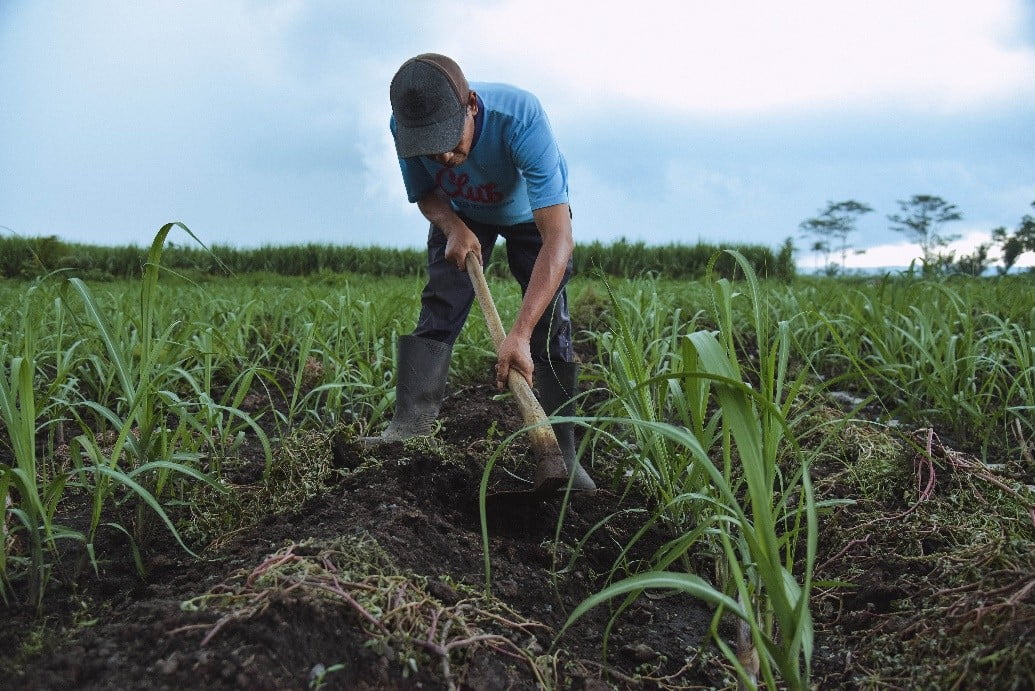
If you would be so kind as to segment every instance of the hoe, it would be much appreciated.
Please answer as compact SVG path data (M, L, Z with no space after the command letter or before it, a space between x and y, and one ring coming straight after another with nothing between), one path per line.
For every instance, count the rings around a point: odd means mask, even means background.
M567 485L569 477L558 441L544 411L527 382L517 371L511 369L507 378L508 387L516 401L524 422L537 463L532 489L493 493L490 498L495 502L513 500L519 501L526 499L531 503L545 500ZM480 264L473 251L466 256L467 271L471 278L478 302L485 317L494 346L498 351L506 335L501 319L491 295Z

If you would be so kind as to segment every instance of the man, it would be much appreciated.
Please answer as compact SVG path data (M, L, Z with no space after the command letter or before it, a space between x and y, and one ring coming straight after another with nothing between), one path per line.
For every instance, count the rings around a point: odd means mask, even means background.
M505 238L509 268L522 288L523 300L517 316L498 352L496 379L501 390L514 369L534 387L547 414L572 415L578 372L572 347L572 331L565 290L572 268L573 241L568 196L566 163L554 139L547 117L535 95L505 84L469 83L455 61L440 54L422 54L404 62L390 83L391 127L407 194L431 224L428 239L428 282L422 293L421 312L414 333L399 340L395 418L380 437L366 438L367 443L402 440L432 432L444 395L452 347L471 309L475 292L465 269L466 256L472 252L484 266L498 237ZM573 489L588 490L596 486L575 459L573 424L553 426L569 472L574 468Z

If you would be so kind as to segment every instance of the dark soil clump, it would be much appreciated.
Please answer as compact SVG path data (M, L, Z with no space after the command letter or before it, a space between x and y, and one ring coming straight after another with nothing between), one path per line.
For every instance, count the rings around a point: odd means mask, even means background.
M129 548L108 550L125 560L108 562L99 577L87 574L73 587L55 581L42 620L28 610L9 610L1 641L5 684L10 688L350 688L607 688L724 684L728 670L698 655L712 617L708 607L688 597L643 598L616 621L604 656L604 633L612 613L606 606L593 609L553 645L572 608L605 585L620 552L642 523L622 515L618 497L604 490L593 497L574 497L566 506L559 538L556 531L563 503L493 505L488 515L492 597L485 595L485 570L478 491L486 461L521 423L510 402L493 400L494 389L477 385L449 397L438 441L388 445L373 452L327 445L323 458L334 470L322 491L295 508L271 513L238 530L216 536L196 561L161 534L149 548L147 578L136 575ZM505 450L493 474L490 490L525 488L535 462L520 438ZM644 559L670 536L653 531L640 541L628 561ZM371 580L397 600L378 603L369 602ZM454 643L446 656L425 641Z

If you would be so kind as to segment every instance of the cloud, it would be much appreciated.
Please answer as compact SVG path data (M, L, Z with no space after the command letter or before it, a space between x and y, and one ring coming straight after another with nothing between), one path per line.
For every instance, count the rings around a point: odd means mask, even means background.
M776 4L706 1L629 4L495 0L464 7L462 19L416 0L380 4L330 0L186 0L174 3L0 0L1 171L0 222L28 235L56 233L73 241L138 242L167 220L180 219L211 241L243 244L320 241L420 246L427 225L405 197L388 129L387 82L401 62L417 52L436 51L454 55L475 79L506 81L531 89L543 99L571 167L572 192L580 238L778 243L827 200L856 198L886 213L914 193L941 194L978 226L1013 225L1034 198L1032 69L1032 44L1017 33L1031 9L1015 0L978 3L880 0L858 7L814 0ZM866 242L886 242L892 234L870 218ZM899 100L918 107L909 113L897 108Z
M573 108L613 98L691 113L741 113L762 109L779 109L907 106L923 110L985 108L997 102L1035 99L1035 51L1018 39L1031 8L1020 0L987 0L979 4L964 0L875 0L865 3L796 0L774 3L711 0L615 4L529 0L473 6L465 11L466 54L491 73L531 73Z

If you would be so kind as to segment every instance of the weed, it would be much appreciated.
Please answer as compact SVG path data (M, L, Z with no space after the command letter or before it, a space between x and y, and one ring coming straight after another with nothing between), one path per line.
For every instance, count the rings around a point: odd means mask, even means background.
M393 655L404 678L423 667L436 667L448 688L458 688L466 666L481 648L490 649L524 664L542 686L546 684L542 660L515 642L546 626L523 618L497 601L459 589L465 597L446 605L430 594L426 578L399 570L384 550L369 536L348 536L328 541L309 541L285 546L251 569L244 569L205 594L182 603L183 610L211 609L223 613L215 625L203 624L180 628L180 632L204 629L203 646L231 621L261 616L275 597L312 597L338 604L350 612L369 640L369 644Z

